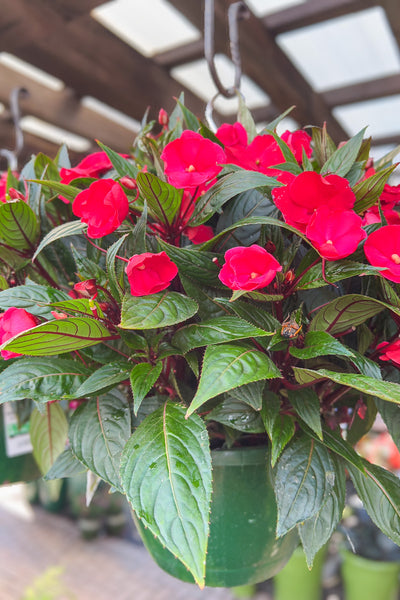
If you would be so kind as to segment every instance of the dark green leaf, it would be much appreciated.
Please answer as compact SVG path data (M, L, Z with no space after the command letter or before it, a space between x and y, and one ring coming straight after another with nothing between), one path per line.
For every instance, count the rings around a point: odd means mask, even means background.
M127 176L131 177L135 180L138 174L138 169L132 161L128 160L107 146L102 143L98 140L96 140L101 149L106 153L112 164L114 168L117 172L120 177Z
M82 190L69 184L64 184L57 181L51 181L40 179L42 180L32 180L33 183L39 184L43 187L50 190L53 195L60 195L71 201L73 201L75 198Z
M267 134L270 132L275 130L281 121L291 113L295 108L295 106L293 105L287 109L272 121L267 124L260 133L260 135Z
M121 382L128 379L131 367L128 363L120 362L113 362L99 368L87 378L75 392L76 398L97 395L112 387L114 387Z
M325 267L325 279L322 270L322 263L320 262L309 269L299 280L296 284L296 290L304 290L317 288L325 286L329 283L333 283L347 279L352 277L356 277L368 275L377 275L379 269L370 265L347 260L326 262Z
M293 419L289 416L280 414L281 403L279 398L274 392L266 391L264 394L264 400L261 412L261 416L263 420L265 429L271 442L271 465L274 467L283 450L292 438L295 433L295 425Z
M321 175L325 175L333 173L340 176L345 177L356 160L361 146L366 128L364 128L357 134L334 152L325 163L321 169Z
M179 248L168 244L161 240L159 242L162 249L177 266L179 270L179 273L191 278L198 284L212 285L216 284L221 287L223 287L218 278L220 267L216 265L213 261L216 255L215 253L199 251L194 248Z
M112 295L116 298L122 299L123 295L123 290L121 284L120 278L118 275L115 263L116 257L121 247L126 240L129 234L125 234L118 239L114 244L108 248L106 258L106 265L107 273L109 280L109 284Z
M185 419L185 408L168 402L146 418L136 430L125 447L121 464L121 477L125 492L138 517L162 543L171 552L188 568L199 585L204 587L205 566L209 525L208 521L211 497L211 461L207 431L203 422L197 415L192 415L189 419Z
M310 388L303 388L298 390L288 390L288 399L298 415L316 434L321 441L323 439L320 412L320 401L314 389Z
M77 389L87 378L90 371L79 362L65 359L39 357L37 358L21 358L10 365L0 373L0 403L30 398L38 402L46 402L65 399L73 399Z
M356 196L356 201L354 206L354 210L361 215L366 210L375 204L376 204L391 173L393 172L397 165L392 165L361 181L354 186L353 190Z
M317 513L312 517L297 526L309 568L311 569L316 553L328 542L342 517L345 503L345 473L343 465L336 459L332 457L335 468L335 482L333 487L325 502Z
M131 426L130 409L124 397L115 391L106 395L91 399L77 408L71 419L69 437L73 453L86 467L120 491L122 491L119 473L119 469L122 451L131 434Z
M386 535L398 545L400 545L400 485L399 478L395 475L376 465L371 464L364 460L365 474L362 473L351 464L347 465L352 480L359 496L362 501L365 508L372 520L381 530Z
M318 330L327 331L332 335L342 333L346 331L351 330L383 310L387 305L372 298L355 294L338 297L321 308L311 322L309 328L310 332Z
M197 392L188 410L188 415L192 413L208 400L222 393L242 385L263 379L280 378L281 374L271 359L262 352L252 347L232 344L222 344L214 346L208 346L205 352L202 371Z
M298 358L305 360L318 357L319 356L332 355L350 357L354 357L354 353L325 331L309 331L306 335L304 341L304 347L300 348L295 346L289 348L290 354Z
M29 284L6 289L0 292L0 308L5 310L11 307L22 308L35 315L45 317L51 317L51 307L47 305L51 303L70 299L67 293L48 286L33 284Z
M162 370L162 362L159 362L154 365L147 363L142 363L135 365L130 374L130 380L134 405L134 412L136 416L143 400L156 382L160 375Z
M265 381L257 381L241 386L232 389L228 395L247 404L257 411L260 411L262 407L263 393L265 385Z
M227 342L245 338L264 336L268 334L265 331L254 326L245 321L233 316L224 316L199 323L195 323L184 326L176 332L172 339L172 344L178 347L184 353L196 348L207 345Z
M83 223L80 221L70 221L72 222L65 223L59 226L53 228L42 240L36 250L31 260L34 261L40 252L48 245L62 238L72 236L82 232L83 230L87 228L87 224Z
M366 413L360 416L357 409L354 411L354 415L350 426L347 431L346 440L353 446L367 433L370 431L376 419L377 414L376 401L382 402L385 405L389 405L400 410L400 406L364 395L362 398L363 403L366 408Z
M26 202L20 200L15 202L0 203L0 237L7 245L19 250L24 250L32 248L36 241L39 234L39 226L35 215L33 211Z
M157 218L161 222L167 224L172 224L173 220L180 208L183 194L183 189L178 190L169 184L162 181L156 176L150 173L145 173L141 172L137 177L137 184L141 194L146 200L150 210Z
M196 313L198 308L197 304L194 300L176 292L165 291L147 296L137 297L127 295L123 298L120 327L124 329L134 329L141 330L159 328L179 323L188 319Z
M180 280L187 295L196 300L199 306L198 314L199 318L205 320L222 316L229 314L229 311L221 305L219 296L220 296L221 291L214 288L208 287L204 284L198 285L192 278L186 277L180 274Z
M238 399L228 396L207 415L207 420L213 420L228 426L234 429L247 433L262 433L265 431L263 422L261 418L260 413L256 411L247 404Z
M86 469L79 460L74 457L71 449L68 448L62 452L58 456L49 470L44 476L44 480L50 480L64 478L74 477L84 473Z
M264 307L262 308L249 303L242 301L229 302L227 299L219 298L216 300L223 306L225 306L236 314L242 319L264 330L265 333L272 335L279 330L281 325L278 320L271 315Z
M335 468L328 451L323 445L303 435L291 441L289 445L283 451L275 468L275 482L274 486L278 507L278 514L277 537L283 536L296 525L317 514L321 509L331 492L335 481Z
M65 449L68 433L68 423L64 412L60 405L56 403L47 404L45 412L42 414L36 409L33 410L30 421L30 436L33 449L33 455L43 475L47 472L54 463L59 454Z
M357 468L363 470L363 465L359 456L352 447L348 441L343 439L339 432L332 431L329 427L325 426L323 428L323 444L330 450L353 464ZM316 434L312 430L300 423L303 429L312 437L318 441Z
M97 320L87 317L74 317L72 318L49 321L21 333L15 336L1 345L0 350L6 349L14 352L36 356L50 356L75 350L96 344L104 340L113 338L107 329Z

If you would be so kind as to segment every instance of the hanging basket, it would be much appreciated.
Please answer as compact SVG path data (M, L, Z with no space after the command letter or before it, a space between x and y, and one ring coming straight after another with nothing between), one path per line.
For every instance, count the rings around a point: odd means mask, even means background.
M255 448L237 448L230 450L218 450L212 452L213 475L213 492L210 519L210 533L206 565L206 585L214 587L232 587L263 581L273 576L284 567L298 544L298 534L294 531L277 540L275 536L277 520L277 508L274 493L268 471L268 460L266 448L261 447ZM148 529L134 516L135 522L146 547L158 565L165 571L181 580L194 583L194 580L183 564L164 548Z

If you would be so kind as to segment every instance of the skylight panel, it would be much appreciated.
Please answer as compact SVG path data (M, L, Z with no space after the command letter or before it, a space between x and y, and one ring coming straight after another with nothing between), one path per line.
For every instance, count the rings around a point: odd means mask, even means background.
M260 17L262 17L275 12L281 11L292 6L304 3L307 0L248 0L246 2L253 13Z
M192 91L206 102L212 99L217 93L217 89L210 76L206 60L202 59L176 67L171 70L171 75L180 83ZM243 74L241 85L241 92L245 98L246 104L250 109L268 104L270 99L267 94L248 77ZM215 58L215 65L223 85L227 87L231 87L234 80L234 66L227 56L218 53ZM232 99L223 98L220 94L214 103L214 108L224 114L229 114L237 110L238 102L236 98Z
M88 96L84 96L81 101L81 103L84 107L88 108L114 122L136 133L140 130L140 124L137 120L132 118L118 110L102 102L95 98Z
M64 84L61 80L30 64L9 53L4 52L0 52L0 63L5 66L37 82L54 91L60 91L64 88Z
M400 60L397 45L382 7L376 7L337 18L277 36L277 42L297 67L316 90L320 91L351 84L400 72Z
M333 113L336 118L352 136L368 124L366 135L373 138L377 138L400 133L400 94L388 97L382 98L337 107L333 109Z
M26 116L21 119L20 123L22 130L47 140L60 145L64 143L72 150L78 152L85 152L89 150L91 146L90 140L41 120L32 116Z
M185 17L165 0L113 0L94 9L91 14L94 18L124 41L146 56L150 56L176 46L198 40L201 36L199 30L192 25Z

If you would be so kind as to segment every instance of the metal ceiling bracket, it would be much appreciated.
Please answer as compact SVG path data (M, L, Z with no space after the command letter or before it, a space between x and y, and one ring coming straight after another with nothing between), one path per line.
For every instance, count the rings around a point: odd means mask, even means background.
M20 97L26 97L30 95L27 89L22 87L17 87L12 90L10 94L10 98L9 102L12 119L14 124L15 142L15 146L14 150L4 149L0 149L0 156L5 157L8 163L8 168L16 172L18 165L18 157L23 147L24 140L23 136L23 132L20 125L21 116L19 102Z

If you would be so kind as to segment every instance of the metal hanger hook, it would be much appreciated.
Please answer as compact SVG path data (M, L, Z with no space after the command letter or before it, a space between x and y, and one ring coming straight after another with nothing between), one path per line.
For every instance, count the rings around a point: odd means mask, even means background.
M205 0L204 21L204 52L210 73L219 93L227 98L231 98L235 96L236 91L240 89L241 78L242 74L240 53L239 48L239 21L249 16L250 12L245 3L241 1L235 2L229 6L228 13L229 35L231 57L235 68L234 83L232 87L228 88L224 87L218 75L215 63L214 32L215 32L215 19L214 0Z
M20 98L29 96L29 93L27 89L22 87L17 87L12 90L10 94L10 100L9 100L11 116L14 124L15 142L14 150L0 149L0 156L5 157L8 163L8 167L13 171L17 170L18 164L18 156L22 150L24 141L22 129L20 123L21 117L19 103Z

